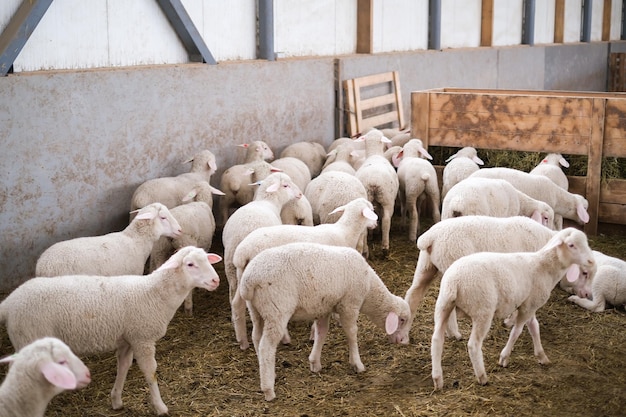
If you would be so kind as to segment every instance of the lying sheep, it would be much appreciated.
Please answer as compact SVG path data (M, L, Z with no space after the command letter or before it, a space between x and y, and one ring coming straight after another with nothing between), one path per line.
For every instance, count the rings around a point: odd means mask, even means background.
M149 258L149 271L153 272L164 263L178 250L186 246L195 246L208 251L211 247L216 226L213 212L208 203L212 198L211 190L207 187L208 183L204 182L197 185L183 200L183 204L173 208L169 211L179 222L182 232L179 236L173 237L161 236L154 245ZM190 317L193 313L193 289L184 300L184 311Z
M568 228L559 232L538 251L534 252L500 253L484 252L468 255L454 262L443 275L434 313L434 328L431 345L432 375L435 389L443 389L443 375L441 363L446 322L455 307L471 318L473 328L467 345L476 378L481 385L486 384L488 380L483 361L482 344L489 331L494 316L504 318L516 312L516 318L507 343L499 356L499 365L506 367L515 342L526 324L533 341L534 353L541 365L550 363L541 344L538 322L535 315L536 311L547 302L553 289L565 273L571 281L578 278L579 266L589 268L594 264L594 258L585 234L574 228Z
M305 141L301 142L298 142L291 144L284 148L280 155L280 158L293 157L301 160L309 167L311 178L317 177L321 171L326 159L326 151L320 143L309 141Z
M382 245L383 256L387 256L389 252L389 236L391 225L391 219L394 211L396 198L398 193L399 185L398 176L394 168L383 155L385 146L390 140L385 138L380 131L374 129L358 139L365 141L366 153L366 159L362 166L356 171L356 176L364 185L368 194L368 199L373 203L380 215L381 219Z
M53 276L78 274L111 276L116 275L142 275L148 258L155 244L161 236L178 237L182 232L180 225L165 205L158 203L152 203L138 211L136 216L124 230L99 236L81 237L55 243L43 252L36 263L36 276Z
M224 264L225 272L229 285L229 299L231 303L236 292L238 282L236 272L236 268L233 263L233 258L235 250L241 241L251 232L261 227L282 224L280 215L283 207L291 200L302 198L302 193L289 177L288 175L281 173L272 173L260 184L253 201L240 208L230 216L224 226L222 233L222 241L224 249Z
M471 215L481 215L497 217L507 217L519 215L529 217L547 227L553 228L554 222L554 211L551 206L544 202L530 197L519 190L509 182L503 179L499 179L475 177L471 177L459 182L451 188L442 203L442 219Z
M0 388L0 417L43 417L48 404L53 397L66 390L80 389L88 385L91 380L89 369L85 365L70 349L66 344L57 338L47 337L33 341L15 354L0 360L11 365L7 374Z
M79 356L116 351L118 372L111 396L113 410L123 407L121 395L125 378L134 358L142 371L149 386L153 405L158 415L167 414L168 409L161 399L156 377L155 342L165 335L169 322L193 286L212 291L219 286L219 278L211 264L221 261L220 255L208 254L203 250L193 247L185 247L176 253L156 271L148 275L126 275L113 278L87 275L70 275L53 278L33 278L22 284L0 303L0 322L6 325L6 330L14 348L19 349L39 338L46 336L59 337ZM54 300L54 302L42 302L42 300Z
M311 371L318 373L321 369L321 351L328 329L330 313L336 312L348 340L350 356L349 362L359 372L366 370L360 359L357 341L357 321L360 312L364 313L375 325L386 330L387 334L393 333L399 324L408 319L409 308L405 301L389 292L382 280L357 251L351 248L299 242L267 249L255 256L246 268L242 276L239 290L248 307L253 323L252 337L259 361L260 385L267 401L275 399L275 354L278 343L286 332L289 320L317 320L315 340L309 359ZM311 262L312 258L320 262Z
M585 269L583 277L579 277L578 281L574 283L571 290L567 287L569 283L562 279L560 283L561 288L575 292L575 294L570 296L568 300L588 310L595 312L600 312L605 310L607 304L618 306L626 304L626 261L614 257L608 256L597 251L593 251L597 265L597 269L594 274L590 274ZM593 275L592 280L588 275ZM590 285L587 281L591 281Z
M412 313L409 320L392 336L391 341L397 343L409 344L409 332L418 307L431 284L439 273L444 273L454 261L466 255L478 252L514 252L535 251L539 249L551 239L555 232L528 218L520 216L501 218L485 216L466 216L443 220L430 228L418 238L417 243L419 254L412 283L405 296ZM448 334L460 340L462 337L459 331L455 316L453 312L448 323Z
M587 200L583 196L571 193L561 188L545 176L531 174L516 169L499 167L497 168L483 168L473 173L470 177L495 178L503 179L509 182L516 188L529 196L537 200L543 201L548 204L553 208L555 215L560 215L564 218L570 219L582 223L587 223L589 220L589 215L587 209L589 205Z
M300 226L282 225L263 227L250 232L239 244L235 250L233 257L233 263L236 268L237 281L239 281L249 262L259 253L265 249L294 242L310 242L336 246L344 246L358 249L363 233L376 226L377 215L374 213L372 204L366 198L358 198L334 210L334 212L341 213L341 217L335 223L323 224L313 227L304 228ZM247 349L249 345L246 332L245 309L245 303L236 292L231 304L232 314L232 322L234 326L236 337L241 349Z
M569 181L560 166L569 167L569 163L558 153L551 153L546 155L542 161L534 168L530 172L530 174L537 175L544 175L564 190L568 190L569 186ZM563 221L562 216L556 214L554 226L555 230L561 230Z
M211 176L216 172L217 168L216 159L214 154L208 150L204 150L185 162L186 163L192 162L190 172L173 177L164 177L148 180L137 187L131 199L131 205L130 209L131 213L152 203L158 202L164 205L168 208L172 208L180 204L182 199L198 182L203 181L210 182Z
M441 198L444 199L450 189L456 184L470 175L474 172L480 169L479 165L484 165L484 162L478 157L476 149L473 147L464 147L448 158L442 174L442 185Z
M434 223L441 221L440 204L440 194L436 171L432 164L421 156L433 158L424 148L421 139L411 139L404 146L397 156L399 162L397 174L399 182L399 192L400 208L403 224L405 223L407 211L409 219L408 235L410 241L415 241L420 230L420 226L418 208L427 200L432 210L432 218Z

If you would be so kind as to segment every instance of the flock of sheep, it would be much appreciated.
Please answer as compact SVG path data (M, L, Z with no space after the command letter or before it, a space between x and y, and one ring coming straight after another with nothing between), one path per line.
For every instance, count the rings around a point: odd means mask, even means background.
M209 183L217 168L215 156L207 149L192 158L190 172L178 176L153 179L140 185L131 198L129 226L119 232L58 242L45 250L36 263L36 277L26 281L0 303L0 318L17 353L0 361L12 363L0 390L0 416L43 416L48 402L63 390L84 388L90 381L90 373L78 356L116 351L117 375L111 394L112 409L123 408L122 388L134 358L147 381L153 406L159 416L169 412L159 392L156 376L155 342L165 335L169 324L181 304L186 314L193 315L192 289L216 290L221 280L212 265L223 260L228 285L234 336L241 349L249 349L246 311L252 322L252 342L259 361L260 385L267 401L275 399L275 353L279 343L289 343L288 322L297 320L312 321L310 367L313 373L322 370L321 353L331 318L338 319L349 344L349 361L358 373L365 370L357 344L357 321L361 312L388 334L389 342L406 344L421 301L435 277L442 276L434 313L435 325L431 341L432 379L436 390L444 387L441 360L445 335L461 339L456 315L468 316L473 324L467 348L478 383L488 383L481 347L495 317L512 327L509 336L498 363L505 368L516 340L526 325L532 338L535 354L541 364L550 363L541 345L536 311L545 304L557 283L572 294L569 300L592 311L602 311L606 304L626 304L626 262L590 249L585 233L573 227L563 228L563 218L582 223L589 221L587 200L568 191L568 182L560 166L568 163L558 154L549 154L530 174L510 168L483 168L475 148L463 148L447 161L441 186L423 143L405 131L372 129L360 138L337 138L327 149L314 142L299 142L286 147L278 160L262 140L245 145L245 162L224 170L218 190ZM417 243L419 254L412 284L403 298L391 293L367 260L372 230L380 227L382 255L389 255L391 219L397 209L409 240ZM212 200L219 200L223 254L208 253L217 230ZM434 223L425 233L420 230L420 210L428 205Z

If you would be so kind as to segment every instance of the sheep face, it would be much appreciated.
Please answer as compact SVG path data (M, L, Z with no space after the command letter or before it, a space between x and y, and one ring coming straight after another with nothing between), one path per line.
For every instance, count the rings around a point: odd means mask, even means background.
M209 291L217 290L220 280L218 275L212 265L222 260L222 257L216 254L207 253L202 249L191 246L182 249L174 255L157 270L182 268L184 275L190 279L194 287L203 288Z

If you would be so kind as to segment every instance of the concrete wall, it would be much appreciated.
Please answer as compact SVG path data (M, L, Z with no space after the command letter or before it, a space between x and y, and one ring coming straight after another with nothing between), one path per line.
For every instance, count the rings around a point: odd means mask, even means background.
M341 80L396 69L400 71L403 99L408 118L410 111L410 91L442 87L591 90L604 91L606 83L606 60L610 45L615 50L624 47L624 42L532 47L482 48L341 57L222 63L215 66L196 64L100 70L21 73L0 79L0 226L0 289L12 288L33 275L36 260L43 250L57 241L120 230L126 226L131 195L137 185L147 179L178 174L189 170L182 162L201 149L209 149L217 155L220 167L212 182L217 187L222 170L241 161L242 152L233 145L260 139L266 141L278 154L288 143L313 140L328 144L337 136L336 119L341 103L334 102Z

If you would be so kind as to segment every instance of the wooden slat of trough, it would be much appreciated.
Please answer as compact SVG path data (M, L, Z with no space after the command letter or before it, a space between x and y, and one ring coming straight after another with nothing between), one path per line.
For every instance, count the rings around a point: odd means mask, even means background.
M608 99L606 103L604 142L603 156L607 157L626 157L626 100Z

